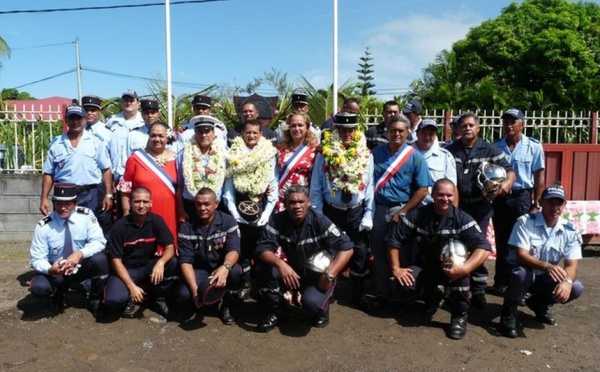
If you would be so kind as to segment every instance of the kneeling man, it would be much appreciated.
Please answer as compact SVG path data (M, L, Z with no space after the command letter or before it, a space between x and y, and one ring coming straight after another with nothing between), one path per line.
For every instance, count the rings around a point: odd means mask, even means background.
M432 190L433 203L418 208L401 217L400 221L388 233L386 237L390 267L394 280L398 281L401 289L424 293L427 314L433 315L439 303L436 298L437 284L443 284L450 293L447 303L451 312L451 323L447 336L452 339L462 339L465 335L470 304L468 295L469 289L469 274L486 260L490 253L491 247L483 235L477 223L469 215L453 205L456 190L453 182L445 177L434 183ZM414 265L402 267L400 260L400 251L414 240L416 244L416 255ZM451 252L447 250L451 248L464 248Z

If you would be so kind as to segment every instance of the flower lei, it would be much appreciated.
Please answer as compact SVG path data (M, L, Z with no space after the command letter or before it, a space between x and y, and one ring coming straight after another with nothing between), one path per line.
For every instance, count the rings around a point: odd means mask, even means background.
M354 133L352 141L349 146L344 148L337 129L325 132L321 144L321 152L324 158L324 171L330 175L326 177L327 183L327 187L331 190L331 194L335 197L335 189L345 191L355 195L365 190L364 176L367 169L370 152L366 145L366 140L364 134L358 130Z
M247 193L250 198L254 200L265 192L270 182L274 175L274 165L273 158L277 152L276 148L265 138L261 137L258 143L251 149L247 147L242 137L236 137L233 142L229 153L230 167L227 172L227 176L233 176L234 188L241 193Z
M224 181L226 173L226 164L228 156L225 144L221 139L215 138L208 153L209 160L206 166L204 166L203 155L198 145L197 145L195 136L185 143L183 158L183 173L185 186L187 190L191 195L195 195L198 190L204 187L210 188L218 195L220 194Z

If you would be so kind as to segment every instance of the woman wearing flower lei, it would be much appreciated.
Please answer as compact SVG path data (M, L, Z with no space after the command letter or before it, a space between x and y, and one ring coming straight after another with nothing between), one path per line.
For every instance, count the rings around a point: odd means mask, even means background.
M190 218L196 218L196 212L194 204L194 199L197 191L203 187L207 187L213 190L219 200L220 198L226 174L226 165L228 157L226 146L222 139L215 138L214 125L217 119L204 115L197 115L189 121L194 124L195 134L189 141L185 143L184 148L180 155L180 169L182 181L177 190L177 198L179 205L179 221L182 222Z
M364 299L364 278L368 271L368 256L367 252L368 232L374 226L372 221L374 202L373 159L367 146L365 137L362 131L357 130L357 118L355 114L340 113L334 116L333 130L324 132L320 148L320 152L316 158L311 183L310 195L311 205L314 210L327 216L331 221L348 235L354 244L354 252L351 262L350 273L353 283L352 302L358 308L364 310L370 310Z
M284 196L286 191L289 186L298 184L309 187L315 158L317 151L318 143L317 139L310 129L311 124L310 119L306 113L294 111L286 117L286 124L283 128L283 140L277 145L278 153L278 162L277 166L279 181L279 185L278 190L279 196L276 207L277 212L285 209Z

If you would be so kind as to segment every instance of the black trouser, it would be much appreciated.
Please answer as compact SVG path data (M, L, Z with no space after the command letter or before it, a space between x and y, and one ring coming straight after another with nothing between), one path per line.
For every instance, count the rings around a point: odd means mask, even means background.
M253 225L243 224L239 224L240 234L240 245L241 251L239 263L242 269L241 281L250 281L250 272L252 260L254 256L257 242L261 235L264 228Z
M348 210L344 210L338 209L324 202L323 209L323 213L340 229L345 232L347 236L351 239L354 245L353 250L353 255L350 264L351 275L357 277L365 276L368 272L368 251L367 249L368 235L367 231L359 231L360 223L364 214L364 208L362 203L355 208Z
M485 238L490 220L493 216L493 208L490 202L484 199L474 203L464 203L461 199L460 206L461 209L473 217L473 218L478 224ZM470 276L471 280L470 286L472 294L484 294L487 287L488 271L484 263L471 272Z
M493 220L495 236L496 250L496 257L494 281L494 286L498 288L507 285L510 271L506 260L509 252L508 241L516 220L521 216L528 213L531 208L531 194L532 188L523 190L513 191L506 197L498 198L493 202L494 213Z

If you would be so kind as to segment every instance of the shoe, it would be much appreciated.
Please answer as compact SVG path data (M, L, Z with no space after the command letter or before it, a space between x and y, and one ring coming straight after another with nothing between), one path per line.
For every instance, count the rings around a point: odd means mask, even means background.
M100 318L104 315L103 314L101 307L101 300L97 299L93 299L89 301L89 305L88 306L89 310L96 319Z
M503 297L505 294L508 287L506 286L502 286L502 285L500 286L494 286L490 288L490 294L495 295L493 296Z
M126 303L124 308L121 314L122 317L127 318L134 318L137 310L136 306L134 302L130 300Z
M155 300L156 311L165 318L169 316L170 312L170 310L165 299L165 298L160 297Z
M53 295L48 298L48 302L47 307L50 312L55 313L61 313L64 309L64 293L62 293L62 291L57 290Z
M388 306L388 299L385 297L381 296L377 296L369 303L370 311L375 311L373 312L381 311L385 310Z
M468 317L467 313L464 313L458 316L453 316L451 319L451 323L448 332L448 337L452 339L459 340L463 338L466 334L467 321Z
M316 316L312 325L316 328L322 328L326 327L329 323L329 310L327 310Z
M279 319L277 315L273 313L271 313L266 316L260 320L257 326L257 331L266 333L272 330L278 325Z
M241 284L238 291L238 298L245 301L249 299L250 298L251 290L251 282L247 280L243 280Z
M485 310L487 307L487 301L484 293L477 293L472 295L471 302L474 307L481 310Z
M533 311L534 311L536 320L541 323L549 325L556 325L556 321L554 317L549 313L549 307L551 306L545 305L541 306L535 303L535 297L532 296L525 300L527 307Z
M525 305L526 307L526 300L530 298L531 297L531 293L528 292L527 291L521 300L519 300L518 306L524 307Z
M220 318L223 324L226 325L231 325L235 323L235 319L232 314L231 311L230 307L226 306L222 306L220 310Z
M517 329L517 318L518 308L517 310L518 303L509 303L505 301L502 307L501 317L498 331L504 336L508 338L518 338Z

